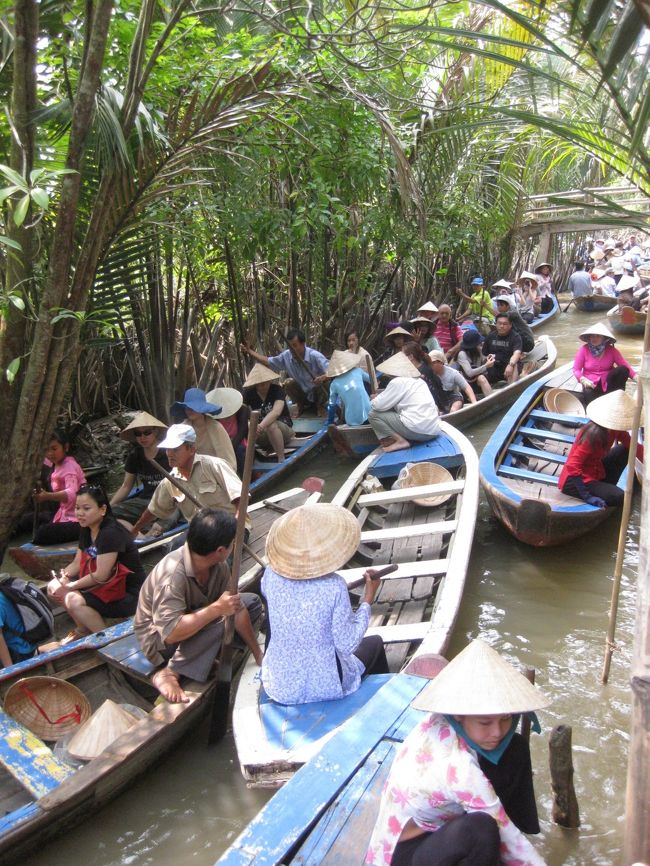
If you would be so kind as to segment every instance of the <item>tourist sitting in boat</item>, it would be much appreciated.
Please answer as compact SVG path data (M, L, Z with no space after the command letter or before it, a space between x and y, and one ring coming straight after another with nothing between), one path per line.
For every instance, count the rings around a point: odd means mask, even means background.
M572 446L561 472L558 485L560 490L567 495L580 499L595 507L617 506L623 503L624 491L616 485L627 462L631 436L626 431L632 429L635 410L635 403L623 390L616 390L599 397L588 404L586 412L591 422L580 429ZM642 451L636 456L643 457Z
M412 340L412 332L404 327L398 325L387 332L384 338L387 347L378 360L376 365L378 369L381 364L396 354L401 353L403 347L406 342Z
M368 419L385 452L391 452L410 447L410 441L428 441L434 438L439 432L438 410L432 395L417 369L404 353L400 352L381 364L378 371L391 378L383 392L373 398Z
M430 355L416 341L410 341L404 344L403 352L414 365L427 385L436 405L439 413L443 413L447 404L447 396L444 390L440 379L436 373Z
M537 291L540 313L548 313L552 310L553 304L552 265L547 262L540 262L535 269L535 274L538 280Z
M240 477L243 471L250 413L249 407L243 404L243 397L241 392L233 388L221 387L214 389L207 393L206 400L210 403L221 406L221 411L213 416L224 428L230 439L236 457L237 471Z
M437 319L439 311L436 305L433 302L429 301L420 306L416 312L416 318L426 318L433 322ZM435 349L440 349L441 347L434 333L435 327L433 327L430 336L424 341L423 346L427 352L431 351Z
M241 481L226 460L209 455L198 453L196 445L196 432L189 424L177 424L170 426L165 437L160 444L160 448L165 449L171 470L171 475L179 478L205 507L216 508L236 515L241 493ZM166 478L158 484L148 505L133 527L132 534L136 535L139 530L156 519L169 519L179 509L188 522L198 510L196 505Z
M375 866L503 866L544 866L544 861L524 834L540 833L528 741L515 731L521 714L530 715L535 732L540 730L534 711L548 705L548 699L508 662L481 640L475 640L453 659L414 700L412 706L432 713L417 724L396 752L382 796L378 817L364 863Z
M358 689L363 676L389 672L381 637L364 637L369 622L370 608L380 584L372 569L366 570L364 593L359 607L353 612L346 583L335 571L345 564L357 549L360 538L359 522L348 509L329 503L297 507L276 520L269 531L266 543L266 557L269 563L262 578L261 590L267 604L270 636L262 664L262 681L266 694L274 701L290 705L342 698Z
M334 423L337 406L341 408L344 423L350 425L361 425L367 422L370 409L370 399L363 383L369 383L370 379L367 372L361 370L359 366L360 356L347 352L335 350L329 362L327 376L331 379L328 421Z
M469 329L464 332L461 350L459 352L456 359L460 371L468 383L474 388L480 388L481 393L486 396L493 390L486 376L487 371L495 364L495 355L490 355L484 359L481 349L482 336L476 329Z
M327 388L323 386L327 381L326 373L328 362L327 358L318 351L306 345L306 337L303 331L292 327L286 334L287 349L277 355L268 357L252 349L245 343L241 343L241 351L256 361L269 367L277 373L284 372L290 377L284 383L284 389L287 396L297 407L300 415L307 409L315 411L324 410L328 400Z
M236 471L237 465L235 453L229 436L224 427L212 416L220 413L222 406L209 402L204 391L198 388L191 388L186 390L183 401L177 401L170 407L170 415L176 424L190 423L196 433L196 448L199 453L219 458L226 461L232 469Z
M79 548L72 562L61 571L48 585L48 594L63 606L75 623L75 628L65 640L74 640L105 628L104 617L119 618L131 616L135 613L139 591L145 578L138 551L128 531L113 518L106 493L99 485L85 484L80 487L76 499L76 516L80 525Z
M616 297L616 282L614 278L614 270L610 265L603 268L592 272L592 279L594 275L597 279L593 283L593 290L594 294L605 295L609 297Z
M460 349L462 340L463 330L452 317L452 308L447 304L442 304L439 308L439 314L433 334L438 340L441 350L445 352L448 360L453 360Z
M537 275L524 270L517 281L520 291L520 299L518 303L519 311L524 321L530 324L539 313L541 308L541 302L537 293L538 280Z
M75 513L75 505L77 492L86 479L82 469L75 459L69 453L70 443L66 435L57 429L52 435L46 452L45 463L53 467L49 480L50 490L35 489L32 497L35 505L57 503L58 507L50 521L37 527L32 543L39 545L56 545L78 540L79 536L79 525Z
M477 403L477 398L475 392L459 371L448 365L445 354L440 351L433 351L430 355L434 371L440 380L444 391L445 403L443 414L452 413L462 409L464 404L463 393L469 403Z
M518 364L522 354L522 339L516 332L510 319L509 314L499 313L495 321L495 328L485 339L482 350L484 358L494 355L495 362L486 372L487 379L492 384L504 380L509 384L516 381L518 377Z
M467 312L463 315L458 316L459 320L470 319L473 321L483 321L492 324L494 317L494 313L492 301L489 291L485 288L483 277L477 276L471 280L472 294L468 296L459 286L456 290L456 293L467 302Z
M517 309L512 307L509 296L501 295L495 299L498 314L506 314L512 323L513 331L521 337L522 343L522 352L527 353L534 349L535 341L534 335L529 325L526 323Z
M370 353L360 345L360 339L358 331L354 330L351 330L345 334L345 344L348 352L358 355L360 356L359 365L360 369L364 370L368 373L370 373L369 363L372 364L372 359Z
M156 487L163 477L160 472L148 461L154 458L166 471L170 470L165 451L158 446L168 427L147 412L140 412L133 419L130 424L121 431L120 437L131 445L125 461L123 482L110 500L111 511L114 518L130 529L140 516L148 504ZM136 485L141 486L135 495L129 496ZM160 525L158 535L164 528Z
M169 702L181 703L189 700L181 685L181 676L199 682L207 682L220 649L224 632L224 619L233 614L236 634L251 651L258 665L262 660L262 652L257 643L254 625L262 618L263 610L259 597L252 593L229 593L228 588L230 573L226 562L231 552L236 531L236 521L233 516L218 510L203 508L193 516L183 546L166 555L148 575L140 593L134 623L134 630L141 649L152 664L163 666L152 675L152 683Z
M16 606L7 596L4 592L0 591L0 668L6 667L32 657L36 651L36 646L25 638L25 626Z
M568 289L571 293L573 298L588 296L593 294L593 287L590 273L585 270L585 262L578 260L574 264L574 272L570 277L568 283Z
M257 431L257 443L261 448L274 450L278 462L283 462L285 458L285 448L293 437L293 424L282 387L278 384L279 374L262 364L256 362L243 385L243 400L251 411L258 411L260 415Z
M635 378L636 372L614 345L617 340L601 322L588 327L579 335L584 344L578 351L574 359L573 370L574 376L583 387L583 402L587 404L606 393L619 389L624 389L629 377Z
M440 349L440 345L437 339L433 334L435 323L426 317L417 316L409 321L413 328L411 339L421 345L427 352L437 348ZM427 348L431 345L431 349Z

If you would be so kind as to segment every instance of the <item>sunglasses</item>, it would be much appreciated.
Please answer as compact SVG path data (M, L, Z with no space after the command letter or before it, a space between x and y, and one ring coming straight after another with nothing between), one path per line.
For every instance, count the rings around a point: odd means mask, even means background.
M154 431L151 429L140 429L134 431L134 435L137 439L138 438L151 435Z

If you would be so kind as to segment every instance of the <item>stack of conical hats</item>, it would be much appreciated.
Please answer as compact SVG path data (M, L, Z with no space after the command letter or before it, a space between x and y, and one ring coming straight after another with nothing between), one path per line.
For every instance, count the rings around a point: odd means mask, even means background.
M79 729L72 737L67 745L67 751L73 757L85 760L91 760L96 757L120 736L138 721L137 717L108 698L100 707Z

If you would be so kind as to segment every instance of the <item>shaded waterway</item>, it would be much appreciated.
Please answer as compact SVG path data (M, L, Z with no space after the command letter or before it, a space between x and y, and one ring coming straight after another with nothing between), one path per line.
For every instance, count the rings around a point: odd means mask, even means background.
M450 654L454 655L473 637L482 636L512 659L536 669L538 684L554 699L551 708L540 714L544 734L531 738L542 833L535 843L550 866L612 866L620 861L629 722L628 673L633 640L641 496L636 493L628 535L617 630L618 651L614 656L608 687L601 686L600 678L618 531L614 518L588 537L561 548L538 550L519 544L495 522L482 499L464 599ZM269 797L268 793L247 789L239 772L232 738L208 749L204 726L112 804L25 862L25 866L75 866L91 862L96 866L172 866L188 863L204 866L212 865ZM582 821L581 830L568 832L552 825L547 743L549 730L560 721L572 725L577 789ZM580 326L598 320L572 310L559 316L545 329L559 348L558 365L574 357ZM325 498L330 498L354 465L327 450L303 469L293 483L312 473L326 479ZM479 453L497 423L491 419L468 433ZM640 363L641 340L624 339L617 343L631 363Z

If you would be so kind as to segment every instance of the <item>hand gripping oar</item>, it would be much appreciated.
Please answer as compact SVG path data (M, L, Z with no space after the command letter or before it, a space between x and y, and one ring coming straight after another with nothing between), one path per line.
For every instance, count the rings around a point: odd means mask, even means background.
M226 735L230 702L230 689L232 677L232 640L234 633L234 614L225 618L224 631L219 662L216 687L212 711L208 742L213 743L223 738ZM233 594L237 593L246 524L247 503L255 453L255 446L259 414L258 410L250 414L248 437L242 480L242 488L237 519L237 527L232 556L232 562L228 591Z

